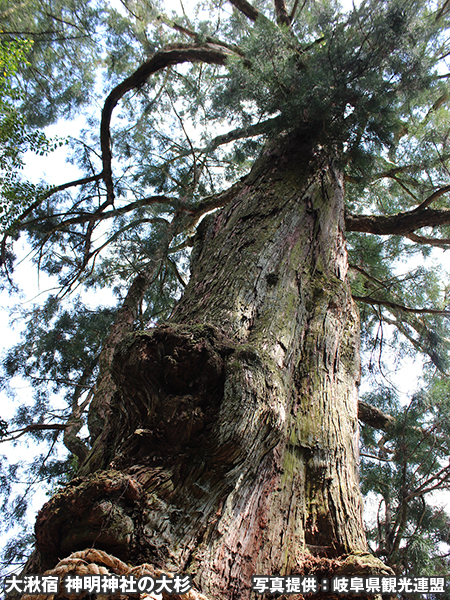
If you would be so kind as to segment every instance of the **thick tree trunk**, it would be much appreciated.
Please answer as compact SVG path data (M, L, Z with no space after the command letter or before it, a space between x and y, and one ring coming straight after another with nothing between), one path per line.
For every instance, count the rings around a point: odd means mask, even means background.
M103 470L92 473L85 467L80 477L54 498L40 511L36 531L40 568L51 568L61 556L93 545L135 565L145 560L167 571L191 572L196 586L209 598L249 599L252 575L302 573L315 568L319 574L351 565L346 555L361 556L367 551L362 522L358 474L358 437L357 394L359 379L359 321L347 280L347 259L344 234L343 177L332 155L307 131L279 138L258 160L241 190L225 208L201 222L194 251L191 281L168 323L155 329L130 335L117 349L112 372L118 390L99 445L93 451ZM364 568L358 558L354 572ZM377 568L368 561L369 572Z

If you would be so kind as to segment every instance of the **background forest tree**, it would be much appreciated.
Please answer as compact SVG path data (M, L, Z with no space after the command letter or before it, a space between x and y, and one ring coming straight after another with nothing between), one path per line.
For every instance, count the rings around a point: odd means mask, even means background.
M283 160L302 161L325 171L319 157L333 155L333 168L345 179L345 230L350 290L360 309L364 371L381 370L386 347L390 346L389 361L420 354L425 364L423 385L406 407L400 405L392 389L373 389L360 405L362 428L363 492L375 491L380 501L376 527L367 534L373 551L396 572L448 573L449 516L429 503L430 491L449 488L448 320L448 282L432 262L433 248L446 249L450 243L448 148L448 5L421 1L364 2L346 13L336 2L259 2L252 5L243 0L188 7L126 0L118 7L86 2L26 2L15 8L0 2L2 49L25 48L28 54L5 75L3 86L15 86L10 104L1 104L3 124L14 110L25 116L18 131L3 127L2 149L19 134L35 150L48 152L54 145L38 131L61 118L86 113L86 128L79 140L72 140L72 159L82 172L79 180L71 182L50 181L35 186L15 175L2 190L3 237L1 255L6 287L14 285L14 244L24 235L39 269L57 278L61 290L23 314L23 338L4 358L5 381L16 374L29 379L35 390L34 404L19 406L15 418L2 424L3 439L22 438L24 433L49 445L43 456L26 465L3 463L4 509L11 523L24 516L27 498L10 496L12 484L28 469L30 480L66 481L76 474L87 477L106 462L97 453L118 382L111 375L112 356L128 333L153 327L186 310L180 298L192 273L199 277L208 264L212 230L246 186L251 188L268 166L261 157L269 155L281 173ZM93 308L82 299L84 290L113 290L117 307ZM16 560L30 549L25 536L22 547L15 542L7 548L6 560ZM71 455L65 462L52 453L62 440ZM305 201L305 220L325 210ZM266 276L268 289L281 283L274 271ZM253 224L257 210L245 217ZM3 177L11 165L2 163ZM193 281L185 298L192 297Z

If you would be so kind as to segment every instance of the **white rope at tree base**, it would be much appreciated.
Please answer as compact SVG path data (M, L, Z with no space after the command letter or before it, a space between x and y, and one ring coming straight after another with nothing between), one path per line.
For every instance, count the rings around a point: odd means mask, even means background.
M133 576L137 578L147 575L156 578L164 575L170 578L174 577L170 573L166 573L150 564L146 563L137 566L131 567L119 559L103 551L94 549L88 549L75 552L68 557L62 560L52 569L45 572L44 576L57 576L61 579L67 575L112 575L110 574ZM153 600L209 600L206 596L194 590L190 590L183 594L168 594L164 592L161 594L151 593L133 594L133 598ZM42 594L38 595L24 594L20 600L55 600L62 594ZM128 594L117 593L113 594L96 594L97 600L113 599L118 600L125 600L129 598ZM64 598L71 600L80 600L80 594L69 594L63 593Z

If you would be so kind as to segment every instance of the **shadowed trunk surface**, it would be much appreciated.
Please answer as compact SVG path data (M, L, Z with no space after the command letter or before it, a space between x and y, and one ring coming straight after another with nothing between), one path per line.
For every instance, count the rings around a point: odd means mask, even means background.
M344 232L343 178L335 160L307 131L279 137L259 158L241 190L226 207L201 222L193 252L191 279L169 322L154 329L131 333L116 349L112 373L117 389L103 433L77 478L43 507L36 526L37 552L34 565L46 570L72 551L90 547L100 548L132 564L148 562L168 571L190 573L197 589L210 598L250 599L251 575L306 574L314 564L334 565L334 573L351 566L348 554L363 556L367 551L363 530L358 475L357 391L359 379L359 321L347 280L347 260ZM358 560L353 572L362 572Z

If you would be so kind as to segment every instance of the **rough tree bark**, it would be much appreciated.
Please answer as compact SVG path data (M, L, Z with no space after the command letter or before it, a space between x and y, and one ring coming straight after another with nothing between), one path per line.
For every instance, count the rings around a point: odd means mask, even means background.
M282 136L266 148L229 204L200 223L194 250L191 279L170 320L154 329L131 333L117 348L111 370L117 390L102 433L76 479L42 508L36 524L36 551L27 569L49 569L70 552L90 547L101 549L131 564L151 563L166 571L191 573L197 588L210 599L249 599L252 574L327 573L381 572L382 564L368 556L362 521L358 474L358 429L357 398L360 372L358 314L348 286L344 220L344 183L334 152L320 146L316 128L306 128Z

